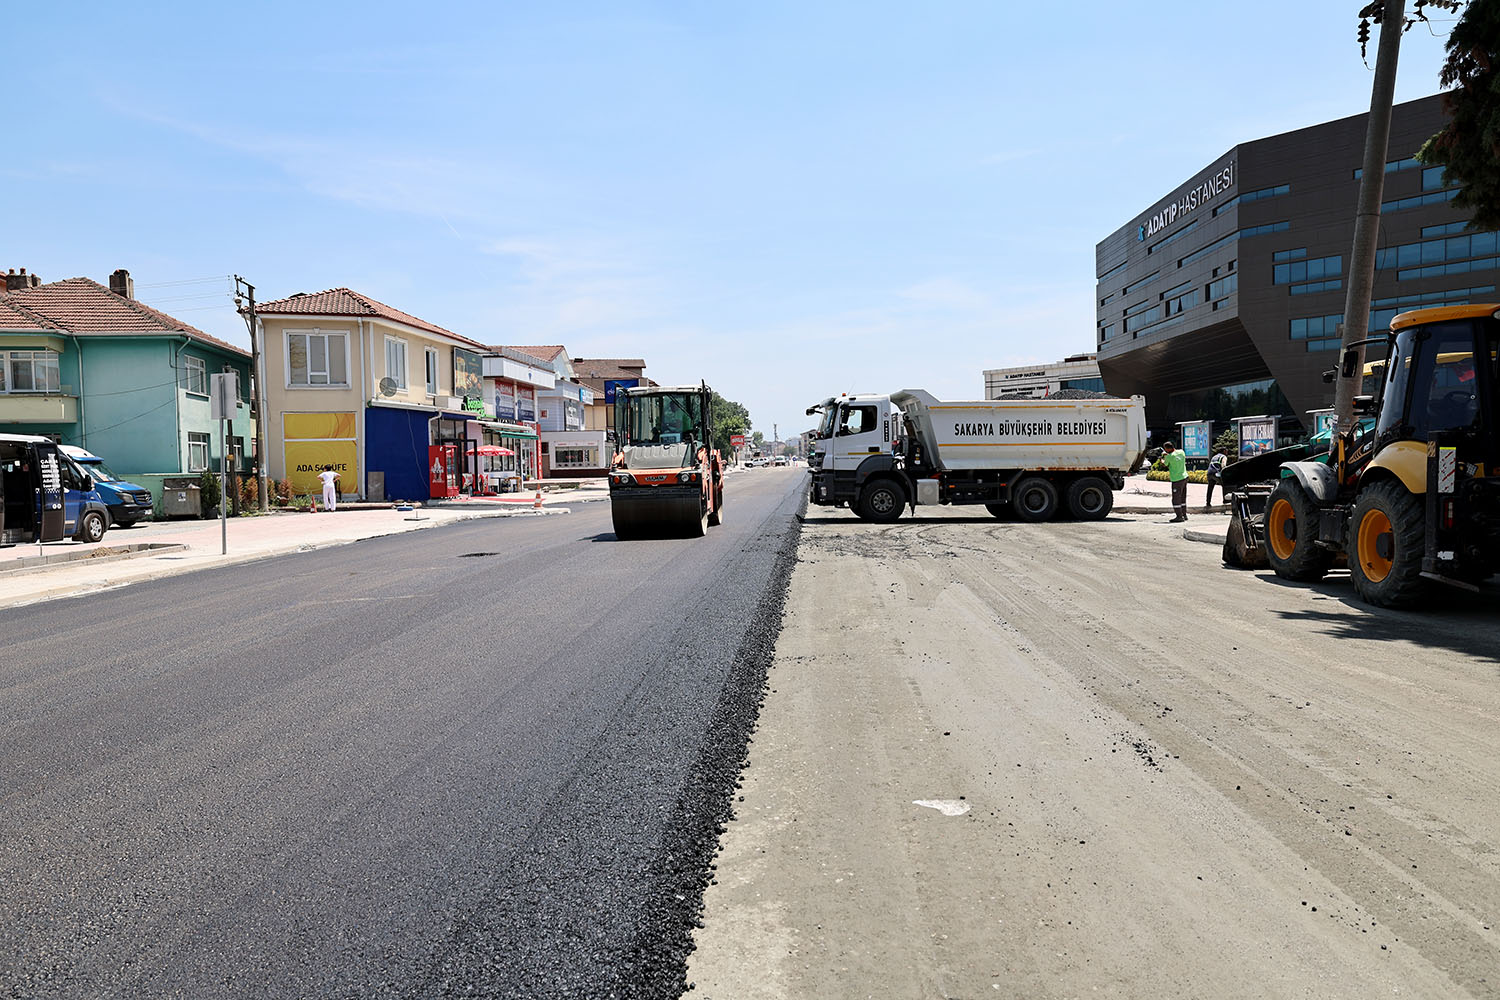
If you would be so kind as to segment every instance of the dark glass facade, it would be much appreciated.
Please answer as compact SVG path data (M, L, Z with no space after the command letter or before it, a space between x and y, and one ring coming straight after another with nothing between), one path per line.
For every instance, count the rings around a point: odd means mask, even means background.
M1336 363L1367 116L1359 115L1235 146L1096 246L1098 364L1109 393L1146 395L1148 422L1155 432L1171 434L1180 420L1214 419L1222 430L1233 416L1280 413L1284 434L1312 426L1307 411L1332 406L1333 391L1321 374ZM1500 280L1500 237L1466 229L1466 217L1450 204L1455 190L1440 168L1423 168L1412 155L1445 121L1439 95L1395 107L1384 184L1381 235L1369 329L1376 336L1399 311L1422 306L1494 301Z

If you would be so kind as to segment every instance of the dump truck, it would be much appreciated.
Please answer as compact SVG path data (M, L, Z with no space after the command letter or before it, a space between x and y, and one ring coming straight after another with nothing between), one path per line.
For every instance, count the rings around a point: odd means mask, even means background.
M1353 427L1334 436L1331 452L1320 456L1283 455L1275 469L1226 470L1225 483L1235 497L1224 561L1232 565L1252 565L1262 557L1281 578L1298 581L1321 580L1333 567L1346 564L1357 596L1381 607L1402 608L1421 604L1439 584L1473 591L1500 566L1500 369L1500 305L1482 304L1415 310L1394 317L1389 335L1360 343L1385 345L1388 355L1374 394L1356 397L1355 414L1376 416L1373 428ZM1360 359L1355 344L1346 350L1340 362L1345 378L1354 376ZM1259 486L1250 479L1257 471L1271 476Z
M907 506L951 504L980 504L996 517L1014 516L1028 522L1048 521L1062 511L1079 520L1101 520L1113 510L1114 492L1144 459L1147 439L1144 398L1023 399L945 402L918 388L887 394L846 394L825 399L806 411L820 416L809 464L813 472L809 501L815 505L848 507L864 520L894 522Z
M694 386L617 388L615 399L616 450L612 460L609 482L612 521L617 539L627 539L646 534L677 533L702 537L709 526L723 523L723 462L713 443L712 391L704 384Z

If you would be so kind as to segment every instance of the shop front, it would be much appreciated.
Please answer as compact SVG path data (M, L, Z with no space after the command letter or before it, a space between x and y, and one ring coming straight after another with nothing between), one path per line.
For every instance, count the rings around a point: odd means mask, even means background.
M485 421L474 421L480 437L475 445L477 457L480 461L479 477L491 492L514 492L520 490L526 480L536 478L537 434L533 428L513 421Z

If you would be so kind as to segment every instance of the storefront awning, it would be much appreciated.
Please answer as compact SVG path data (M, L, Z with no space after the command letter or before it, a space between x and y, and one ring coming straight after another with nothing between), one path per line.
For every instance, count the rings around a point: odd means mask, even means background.
M522 425L498 421L489 421L481 420L477 422L483 427L495 431L502 435L520 438L537 439L537 433L530 428Z

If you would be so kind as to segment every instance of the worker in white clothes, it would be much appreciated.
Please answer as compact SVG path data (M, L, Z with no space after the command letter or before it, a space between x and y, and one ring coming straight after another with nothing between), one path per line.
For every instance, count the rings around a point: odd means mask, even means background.
M337 495L336 481L340 478L340 474L334 470L332 465L328 465L317 475L322 483L322 497L324 508L329 511L336 511Z

